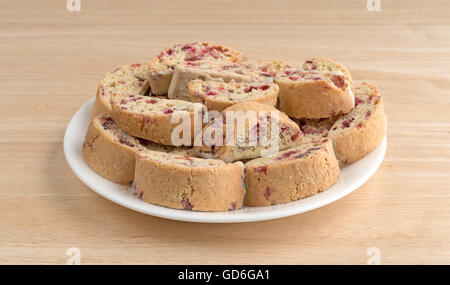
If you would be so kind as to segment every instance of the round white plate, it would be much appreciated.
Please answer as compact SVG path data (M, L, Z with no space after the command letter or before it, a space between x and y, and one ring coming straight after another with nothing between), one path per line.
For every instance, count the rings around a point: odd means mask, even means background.
M78 178L90 188L104 197L125 207L147 214L169 219L194 222L215 223L226 223L260 221L284 217L302 213L318 208L333 202L347 195L362 185L376 172L384 158L387 143L385 138L380 146L358 162L342 169L340 177L336 184L329 189L314 196L281 205L261 207L246 207L242 209L228 212L198 212L172 209L147 203L137 198L129 191L125 191L123 186L110 182L96 173L84 162L81 152L82 146L91 116L91 112L95 98L92 98L78 110L69 123L66 130L64 140L64 152L69 165Z

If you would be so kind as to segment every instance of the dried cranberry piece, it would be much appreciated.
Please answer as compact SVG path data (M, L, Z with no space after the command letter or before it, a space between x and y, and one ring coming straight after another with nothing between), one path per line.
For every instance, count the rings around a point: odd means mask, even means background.
M267 187L263 195L264 195L265 198L268 199L272 193L271 189L268 187Z
M189 199L187 198L182 200L181 199L181 204L183 208L184 209L188 210L192 210L193 206L189 201Z
M363 100L358 97L356 97L355 100L355 107L362 103L364 103L364 100Z
M135 147L135 145L128 141L125 137L121 136L119 136L119 142L122 144L126 145L130 147Z
M368 118L371 114L371 110L368 110L366 113L365 118Z
M247 87L243 90L246 94L247 93L253 92L251 91L258 89L256 87L252 86L248 87Z
M170 114L174 112L173 109L169 108L168 108L163 111L165 115L166 114Z
M182 48L181 46L181 50L183 50L184 51L189 49L193 47L189 44L185 44Z
M281 160L289 157L294 154L298 152L299 151L293 150L292 151L288 151L284 153L275 159L276 160Z
M210 91L205 94L209 96L213 96L217 95L217 92L214 91Z
M257 172L267 174L267 172L268 166L266 165L262 166L260 166L256 168L256 170Z
M144 101L149 104L156 104L158 101L155 99L151 99Z
M334 85L339 88L343 88L345 85L345 80L343 76L339 75L334 75L331 77L331 81L335 84Z
M197 55L192 55L194 56L187 57L186 56L185 61L197 61L201 59L201 57Z
M292 140L290 141L296 141L294 140L298 139L299 135L300 137L300 132L295 133L294 135L292 135L290 139Z
M236 202L232 202L231 201L229 210L234 210L238 207L237 206Z
M350 126L351 120L347 120L349 119L342 121L341 126L343 128L348 128Z

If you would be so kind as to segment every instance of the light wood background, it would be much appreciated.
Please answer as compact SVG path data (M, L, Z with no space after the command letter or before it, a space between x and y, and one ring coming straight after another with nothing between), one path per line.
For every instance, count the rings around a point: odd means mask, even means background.
M446 1L381 1L381 12L367 12L365 0L351 1L188 1L108 1L81 0L81 11L69 13L65 1L35 1L1 0L0 5L0 162L0 264L66 264L66 249L77 246L81 251L81 263L148 264L227 264L330 264L337 263L366 264L368 247L380 249L382 264L450 264L450 3ZM389 122L387 155L380 169L365 185L350 195L330 205L308 213L271 221L237 224L200 224L172 221L144 215L122 207L97 195L78 180L66 164L62 145L64 130L73 113L94 94L103 73L123 64L148 60L169 44L193 41L215 41L241 50L251 59L266 57L282 58L298 64L308 57L319 55L337 59L348 66L356 82L364 80L377 84L381 89Z

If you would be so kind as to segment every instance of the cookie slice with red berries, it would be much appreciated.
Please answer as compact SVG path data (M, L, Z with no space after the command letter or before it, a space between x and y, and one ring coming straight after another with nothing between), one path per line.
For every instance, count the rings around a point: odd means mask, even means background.
M245 201L245 206L266 206L287 203L311 196L328 189L337 181L340 173L339 164L335 156L332 144L330 140L325 139L321 142L302 144L298 146L278 153L271 157L263 157L248 161L245 165L246 196Z
M205 111L205 107L201 104L179 100L163 99L138 95L114 95L112 98L112 115L119 126L128 134L154 142L166 145L191 145L194 137L194 112L198 112L198 116L202 119L202 115ZM180 124L184 124L185 128L181 127L179 131L175 130ZM172 116L177 116L173 121Z
M333 125L328 133L328 137L332 140L337 157L343 166L350 164L361 159L381 144L386 134L387 120L384 112L384 108L381 96L379 90L375 85L368 83L363 83L353 90L355 97L355 108L349 113L339 118Z
M354 96L352 90L352 79L347 69L341 64L328 58L318 57L306 61L303 66L303 70L299 70L285 74L281 73L274 81L280 86L279 99L279 109L291 117L298 118L327 118L334 115L345 114L351 111L354 106Z
M275 106L277 99L279 87L273 83L243 83L229 82L229 83L214 81L193 80L189 82L188 87L192 102L199 102L205 105L210 110L215 110L220 112L225 109L235 104L246 102L256 102L273 106Z
M122 66L108 73L106 73L103 79L100 83L97 92L96 99L93 110L93 117L105 112L110 113L112 109L111 106L111 98L113 94L140 94L142 95L147 93L149 86L149 65L146 63L136 63Z
M248 60L239 52L230 48L218 44L203 42L193 42L195 43L181 44L176 44L165 49L151 61L150 68L150 82L152 94L159 95L167 94L169 90L169 86L171 82L173 73L175 68L178 64L189 62L194 62L204 60L218 60L236 63L242 63Z
M136 164L135 179L133 185L133 190L135 194L146 202L175 209L182 209L196 211L225 211L234 210L242 208L245 190L243 182L243 162L227 163L220 160L187 157L174 154L148 151L139 153L136 157Z

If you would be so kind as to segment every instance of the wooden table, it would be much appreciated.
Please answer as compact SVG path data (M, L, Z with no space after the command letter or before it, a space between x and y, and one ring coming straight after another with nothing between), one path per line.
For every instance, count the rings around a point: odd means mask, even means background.
M67 12L65 1L0 1L0 92L2 100L0 107L1 132L0 145L0 264L64 264L68 261L67 248L79 247L82 264L103 263L126 264L213 264L217 263L258 264L326 264L341 263L364 264L376 257L384 264L406 263L411 264L450 263L450 16L449 1L381 1L381 12L368 12L365 1L328 1L324 3L293 1L161 1L105 1L81 0L81 12ZM356 82L364 80L377 84L381 89L389 122L387 155L380 169L365 185L350 195L328 206L300 215L271 221L237 224L199 224L167 220L141 214L120 206L97 195L77 179L66 163L62 145L64 130L73 113L94 94L103 73L123 64L149 60L163 48L174 42L209 41L222 43L242 51L251 59L270 57L286 59L297 65L310 56L321 55L337 59L349 68Z

